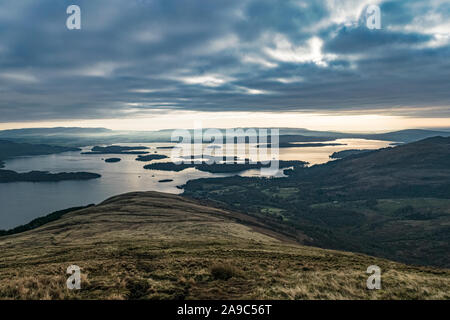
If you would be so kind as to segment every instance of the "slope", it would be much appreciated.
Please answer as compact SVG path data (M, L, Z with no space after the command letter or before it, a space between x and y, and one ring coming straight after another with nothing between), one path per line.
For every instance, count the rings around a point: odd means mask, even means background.
M196 201L177 196L153 192L124 194L110 199L97 206L66 214L61 219L24 233L0 238L0 298L5 299L195 299L268 299L361 299L365 298L382 299L450 298L450 271L445 269L412 267L368 256L301 246L251 217L210 207ZM366 289L366 268L372 264L382 268L382 290L370 291ZM82 290L72 291L66 289L66 268L74 263L82 270Z

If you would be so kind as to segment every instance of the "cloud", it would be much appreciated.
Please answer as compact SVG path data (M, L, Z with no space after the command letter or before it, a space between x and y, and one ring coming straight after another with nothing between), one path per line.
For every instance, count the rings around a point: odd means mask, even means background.
M212 75L198 75L188 76L174 77L174 79L191 85L196 85L196 84L209 87L217 87L222 85L231 80L219 75L215 75L211 74Z
M410 48L413 53L414 46L425 43L431 40L433 38L428 35L406 32L400 32L381 30L371 30L363 26L358 26L356 27L343 27L327 41L326 48L328 51L338 53L351 53L355 54L360 53L369 53L378 50L382 51L387 50L391 51L403 47Z
M118 118L164 110L239 111L259 111L278 112L293 111L336 112L374 112L400 114L407 109L409 114L448 116L450 96L450 44L449 27L450 6L448 1L434 0L387 1L377 0L288 0L284 1L252 0L205 1L201 0L111 0L104 2L84 0L43 1L21 0L0 2L0 121L22 121ZM367 4L379 4L382 15L382 30L368 30L361 18ZM70 31L65 27L66 8L72 4L80 5L82 15L82 30Z
M276 60L284 62L303 63L314 63L319 66L328 66L327 61L332 60L336 57L330 54L326 55L322 52L323 40L317 37L313 37L307 40L303 46L294 46L287 38L282 35L276 35L274 38L276 49L266 48L265 50L267 54Z
M3 80L9 81L15 83L34 83L38 82L38 81L37 77L30 73L21 71L12 71L10 72L6 72L0 73L0 78L5 79Z
M84 67L83 68L75 69L71 72L75 75L87 77L111 77L113 74L121 65L113 62L98 62L93 65Z

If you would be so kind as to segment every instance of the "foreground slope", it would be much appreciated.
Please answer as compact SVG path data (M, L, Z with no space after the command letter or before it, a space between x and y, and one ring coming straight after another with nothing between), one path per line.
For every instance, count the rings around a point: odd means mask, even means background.
M360 299L364 298L403 299L427 298L450 299L450 270L408 266L364 255L320 249L298 245L282 235L272 231L253 218L243 215L209 207L197 202L178 196L152 192L126 194L112 198L99 205L64 215L61 219L25 233L0 238L0 299L55 299L78 298L125 299L235 299L239 298L250 299ZM80 266L82 273L82 288L79 292L66 290L66 268L73 264ZM366 268L372 264L382 268L382 289L373 291L366 290Z

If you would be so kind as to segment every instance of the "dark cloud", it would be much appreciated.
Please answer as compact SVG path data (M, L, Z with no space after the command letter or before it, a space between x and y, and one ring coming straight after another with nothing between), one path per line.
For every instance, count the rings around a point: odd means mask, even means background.
M130 116L156 110L178 109L212 111L281 111L303 110L314 111L379 110L420 115L447 116L450 97L450 51L448 33L449 4L444 1L379 1L382 14L382 30L368 30L360 18L364 8L370 1L346 1L198 0L63 1L45 0L23 0L19 1L3 1L0 5L0 122L17 121L67 119L86 119ZM82 12L82 30L70 31L65 28L66 8L72 4L80 5Z
M379 51L390 50L402 46L412 46L422 44L432 40L432 36L413 33L392 32L385 30L371 30L362 25L357 27L344 27L331 39L326 43L326 50L334 53L349 54L355 54L362 53L369 54L374 51Z

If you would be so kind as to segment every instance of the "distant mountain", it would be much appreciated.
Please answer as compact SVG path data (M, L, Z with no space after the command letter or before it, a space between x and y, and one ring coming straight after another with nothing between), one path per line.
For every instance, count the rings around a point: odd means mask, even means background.
M119 131L102 128L70 128L60 127L58 128L42 128L20 129L8 130L0 131L0 139L5 139L19 142L40 143L52 144L68 146L88 146L101 144L132 143L171 142L172 129L168 129L156 131ZM299 128L279 128L280 143L288 140L291 142L311 142L332 141L338 139L351 138L380 140L398 142L411 142L435 136L442 136L446 137L450 136L450 131L440 131L413 129L378 134L360 133L351 133L327 131L316 131ZM246 133L253 129L258 133L260 128L237 128ZM225 135L227 129L218 129ZM192 136L195 132L191 129L189 131ZM204 131L209 130L204 127Z
M119 131L102 128L68 128L62 127L60 128L42 128L20 129L8 130L0 131L0 139L5 139L17 142L25 142L37 144L40 143L77 147L88 146L103 144L128 143L170 142L171 135L171 131Z
M60 145L74 147L78 147L93 144L95 144L99 139L101 144L105 138L113 135L113 131L105 128L78 128L76 127L72 128L59 127L55 128L31 128L7 130L0 131L0 139L18 142L23 142L35 144L43 144Z
M20 156L24 156L43 155L59 153L71 151L79 151L82 149L67 147L55 146L43 144L39 144L19 143L14 142L5 140L0 140L0 169L2 166L2 160L6 160L12 158Z
M34 128L16 129L6 130L0 131L0 137L8 137L13 138L18 136L35 135L66 135L89 134L99 134L112 133L113 131L109 129L103 128L91 128L69 127L55 127L53 128Z
M340 160L312 167L308 170L298 171L296 177L309 180L320 180L321 184L336 185L332 192L336 194L343 192L354 197L369 191L380 196L405 195L450 197L450 138L435 137L395 147L372 151L350 156Z
M351 133L332 131L324 131L310 130L302 128L280 128L279 131L281 136L304 136L306 142L306 137L308 137L309 141L325 141L326 139L333 140L337 139L354 138L378 140L400 142L411 142L437 136L450 137L450 129L447 131L427 130L419 129L409 129L383 133ZM241 128L244 130L252 129L252 128ZM254 128L253 129L258 130L258 128ZM313 139L317 137L317 140Z
M441 136L444 137L450 137L450 131L422 130L424 129L410 129L390 132L382 133L347 133L343 132L321 131L315 131L304 129L280 129L280 134L285 135L301 135L315 137L322 137L333 139L338 139L353 138L390 141L407 143L425 139L431 137Z
M127 146L108 146L104 147L98 146L96 146L92 148L90 152L83 152L82 154L102 155L113 154L128 154L141 155L149 153L149 152L144 150L150 149L148 147L142 146L135 146L131 147Z
M22 233L0 237L0 299L190 299L259 299L446 299L450 290L450 270L409 266L378 258L353 253L327 250L301 245L272 227L271 223L243 214L220 209L207 204L178 196L154 192L136 192L113 197L99 205L76 211L68 210L55 213L13 231L30 230ZM382 290L366 290L367 267L375 264L382 269ZM81 290L67 290L65 286L67 277L66 270L71 264L81 267ZM50 222L34 229L46 221Z
M93 173L85 172L73 172L51 173L43 171L32 171L24 173L18 173L14 171L8 170L0 170L0 183L23 182L55 182L71 180L86 180L97 179L101 177L101 175Z
M386 133L378 134L360 135L363 137L368 139L383 140L399 142L412 142L432 137L440 136L445 137L450 137L450 131L437 131L429 130L411 129L407 129L409 130L404 130Z

